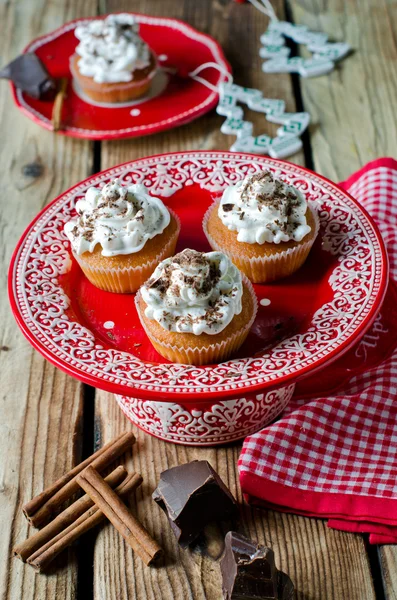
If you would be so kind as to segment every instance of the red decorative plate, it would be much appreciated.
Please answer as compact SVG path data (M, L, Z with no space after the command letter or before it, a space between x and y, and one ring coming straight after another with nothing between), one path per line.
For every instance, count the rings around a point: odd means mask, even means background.
M59 133L74 137L102 140L148 135L189 122L204 114L217 104L218 94L186 75L203 63L214 62L229 72L230 68L218 43L213 39L179 20L134 14L140 25L140 32L142 37L156 53L161 68L152 83L152 91L148 97L124 105L108 107L89 103L79 96L72 83L69 62L78 42L74 34L75 25L90 19L79 19L66 24L51 33L34 40L25 48L24 52L35 52L53 77L69 77L68 93L63 108L63 128ZM12 86L14 99L18 107L30 118L47 129L52 130L51 117L54 102L35 100ZM204 71L204 77L215 86L226 78L213 68ZM168 74L167 69L174 69L181 76Z
M223 152L188 152L156 156L127 163L91 177L58 197L40 213L23 234L12 259L9 278L9 290L12 307L19 326L33 346L55 365L86 383L115 393L126 414L141 427L155 435L181 443L215 443L238 438L260 427L280 412L292 395L296 380L330 363L351 347L373 322L384 296L388 272L388 264L382 239L372 219L348 194L326 179L303 168L284 162L256 156ZM260 305L257 319L238 356L224 363L205 367L184 366L167 362L153 349L139 323L132 296L102 292L91 285L70 257L69 244L63 232L63 225L74 213L75 203L91 185L101 186L116 176L123 182L144 183L152 194L160 197L179 215L182 225L179 248L209 249L201 227L202 217L215 196L225 187L265 167L303 191L309 200L317 204L321 221L321 232L304 267L290 278L273 284L255 286Z

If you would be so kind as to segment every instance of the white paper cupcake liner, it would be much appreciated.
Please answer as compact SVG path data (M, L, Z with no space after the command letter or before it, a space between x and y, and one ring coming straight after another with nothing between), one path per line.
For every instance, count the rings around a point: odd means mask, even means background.
M159 263L166 258L173 255L180 231L180 222L179 218L173 211L167 208L177 223L177 228L161 251L156 257L142 265L134 267L111 268L107 267L93 267L81 256L72 251L74 257L90 282L97 287L105 291L117 293L135 293L151 275Z
M242 275L244 283L248 288L253 300L253 313L249 321L240 329L221 342L215 342L203 348L169 344L159 341L148 329L142 317L140 310L139 301L141 296L139 291L136 295L135 301L137 312L143 327L148 337L155 348L162 356L173 362L182 364L197 365L197 366L211 364L224 361L238 350L245 340L253 324L257 314L258 308L258 304L255 292L251 283L244 275Z
M315 223L315 232L313 237L309 240L294 247L269 256L246 258L239 254L235 254L231 252L226 248L219 245L208 231L208 222L210 214L219 201L215 201L209 208L205 214L202 223L204 232L211 246L215 250L220 251L227 255L238 268L254 283L267 283L290 275L300 268L305 261L314 243L319 231L320 223L316 208L312 203L309 203L309 207L314 217Z

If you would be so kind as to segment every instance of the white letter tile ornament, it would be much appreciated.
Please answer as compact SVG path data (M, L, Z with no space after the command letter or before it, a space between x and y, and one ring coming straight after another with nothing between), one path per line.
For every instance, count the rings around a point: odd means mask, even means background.
M314 44L307 47L313 54L314 59L319 57L326 58L333 61L338 61L345 57L351 51L351 47L346 43L328 43L321 46Z
M269 155L273 158L284 158L291 155L297 153L301 149L303 144L299 137L292 134L287 134L282 137L277 137L272 140L271 146L269 151Z
M268 59L276 57L289 57L291 50L285 46L269 44L260 48L259 52L260 58Z
M267 154L274 158L285 158L299 151L302 147L301 136L310 123L310 116L308 112L290 113L285 113L285 104L284 100L264 98L259 90L239 86L230 82L221 84L219 88L219 102L216 110L218 114L227 117L221 127L221 133L235 135L237 139L229 149L234 152L246 152L258 154ZM244 120L243 108L237 106L237 102L245 103L252 110L266 114L267 121L281 125L277 131L277 136L273 138L264 134L257 136L253 136L253 123Z
M236 108L237 99L235 94L228 93L224 92L226 93L221 94L217 107L217 113L223 116L231 116Z
M226 121L225 121L221 127L221 132L225 134L229 134L236 135L239 137L246 137L251 135L253 130L253 125L251 122L245 121L242 119L237 119L233 117L227 117Z
M283 126L277 130L277 135L281 137L287 134L293 134L299 136L305 131L308 126L310 122L310 116L307 112L298 113L292 114L283 122Z
M306 78L320 76L328 73L334 69L335 62L345 57L352 50L348 43L329 43L327 34L320 32L313 32L303 25L296 25L283 21L277 21L273 19L269 24L268 30L260 36L260 40L263 45L259 52L260 57L268 60L262 64L262 70L266 73L296 73ZM285 46L285 36L291 39L296 43L306 45L309 51L313 54L312 58L304 59L300 57L290 57L290 49Z
M250 109L257 112L262 112L268 114L270 111L275 114L279 114L284 113L285 107L285 103L283 100L263 98L256 98L248 100L247 104Z
M264 45L276 45L283 46L285 43L285 38L280 34L268 30L268 31L260 36L260 42Z

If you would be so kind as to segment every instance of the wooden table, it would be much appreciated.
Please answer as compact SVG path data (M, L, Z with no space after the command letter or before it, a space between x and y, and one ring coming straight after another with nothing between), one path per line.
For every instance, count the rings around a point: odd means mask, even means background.
M109 524L82 539L79 545L62 555L50 575L38 575L11 555L12 546L31 533L20 509L25 502L77 462L117 434L132 427L120 411L111 395L85 386L58 371L33 350L15 325L6 296L6 273L13 248L26 225L45 204L67 188L92 173L132 159L156 153L192 149L228 149L232 141L218 131L223 118L213 113L179 129L145 138L115 142L93 143L54 135L27 120L13 105L7 84L0 87L1 171L0 256L1 260L0 353L1 392L0 451L0 586L2 600L49 599L65 600L84 599L218 600L221 596L218 558L220 532L213 529L207 543L193 552L179 550L165 517L149 497L162 470L193 459L208 459L242 503L236 467L240 445L214 449L185 448L163 443L133 428L139 440L127 464L143 474L145 481L132 503L140 519L161 542L167 553L166 567L146 569ZM50 0L10 0L0 4L1 37L0 42L2 65L18 55L27 42L73 18L115 11L130 10L179 18L218 39L234 69L236 83L263 89L267 96L286 99L288 110L306 109L314 121L305 137L305 151L291 159L298 164L304 164L338 182L372 158L397 154L396 106L397 0L303 0L287 3L288 18L351 44L356 50L333 74L313 80L293 79L288 75L262 75L258 38L267 26L267 18L252 7L227 0L72 0L65 2ZM379 598L397 599L397 548L390 546L369 549L366 537L329 530L324 521L256 510L245 505L240 530L273 547L278 565L290 574L296 586L298 600L371 600ZM251 114L258 131L275 131L260 114ZM273 1L280 17L285 14L283 1Z

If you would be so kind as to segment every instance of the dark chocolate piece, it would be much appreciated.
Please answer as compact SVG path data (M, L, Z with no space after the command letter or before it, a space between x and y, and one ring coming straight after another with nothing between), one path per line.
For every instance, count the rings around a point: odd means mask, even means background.
M48 73L40 59L33 53L27 53L18 57L6 66L0 72L0 78L10 79L15 85L15 86L34 98L41 99L48 94L56 90L56 82Z
M274 554L271 548L258 545L245 537L230 531L225 538L225 549L220 564L222 579L222 589L225 600L292 600L294 591L294 587L289 577L275 566Z
M282 571L278 571L278 600L292 600L294 597L294 586L289 576Z
M218 475L207 461L194 461L170 469L161 473L159 484L152 497L166 513L169 519L172 528L180 544L186 546L192 543L199 535L207 524L213 521L223 521L234 520L239 515L236 501Z

